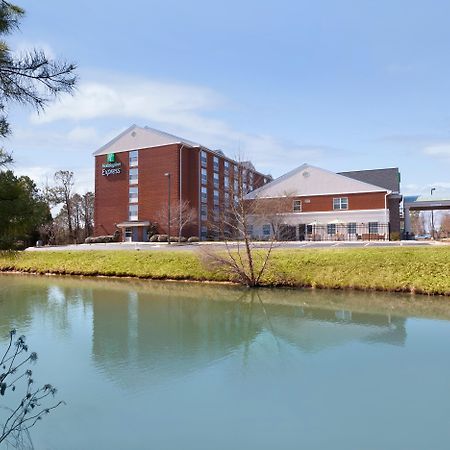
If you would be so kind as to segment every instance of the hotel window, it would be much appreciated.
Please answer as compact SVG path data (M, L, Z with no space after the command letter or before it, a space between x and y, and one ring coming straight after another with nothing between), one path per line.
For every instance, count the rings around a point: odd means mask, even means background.
M243 193L246 194L248 191L247 183L245 181L242 186Z
M229 207L230 205L230 194L229 192L225 192L224 195L224 199L225 207Z
M137 221L138 219L138 205L132 204L134 205L129 205L129 215L128 219L131 221Z
M207 183L207 170L206 168L202 168L201 171L201 180L202 184L206 185Z
M229 178L230 177L226 176L224 178L224 189L229 189Z
M133 186L129 187L129 201L130 203L134 203L138 202L138 187L136 186Z
M131 240L132 238L132 228L127 228L129 227L125 228L125 240Z
M328 235L335 235L336 233L336 224L327 224L327 231Z
M225 175L228 175L229 173L229 165L230 165L229 161L224 161L224 171Z
M237 179L238 177L239 169L237 165L234 165L233 168L234 174L234 178Z
M207 167L207 152L202 150L201 153L201 166L203 167Z
M201 207L201 220L203 221L207 221L208 217L208 211L207 206L206 204L202 204Z
M271 232L271 228L270 224L265 224L262 226L263 236L266 236L264 237L270 236Z
M207 238L207 226L202 226L201 229L201 238Z
M348 223L347 226L347 231L349 235L355 235L356 233L357 226L356 223Z
M236 179L234 179L233 188L235 193L239 192L238 191L238 180Z
M137 184L138 182L138 168L132 168L130 169L129 170L129 183L132 184Z
M214 171L219 171L219 158L215 156L214 155L213 162L213 167Z
M369 234L378 234L378 222L369 222Z
M213 193L213 199L215 207L217 205L218 207L219 203L219 191L215 189Z
M341 197L337 198L333 198L333 210L347 210L348 208L348 197Z
M219 173L215 172L213 174L214 187L218 188L219 186Z
M129 152L129 166L132 167L137 166L138 164L138 151L136 150Z
M201 191L201 202L206 203L207 203L207 188L204 186L202 186Z
M300 200L294 200L293 203L293 211L296 212L301 212L302 210L302 201Z

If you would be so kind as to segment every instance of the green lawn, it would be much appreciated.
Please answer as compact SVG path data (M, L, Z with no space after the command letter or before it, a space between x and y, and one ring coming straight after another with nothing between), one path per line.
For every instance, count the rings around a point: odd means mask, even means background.
M450 246L420 248L385 248L298 250L275 250L263 282L267 286L308 286L324 288L345 288L368 289L450 295ZM14 254L0 254L0 270L77 275L131 276L140 278L209 281L233 281L229 275L213 269L202 261L195 252L187 251L168 252L124 251L96 251L46 252L22 252Z

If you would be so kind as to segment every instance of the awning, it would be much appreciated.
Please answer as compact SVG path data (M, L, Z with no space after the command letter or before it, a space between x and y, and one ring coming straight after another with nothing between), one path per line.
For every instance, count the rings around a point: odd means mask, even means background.
M150 225L150 222L148 221L131 221L127 222L122 222L115 225L119 228L123 228L142 227L146 227Z

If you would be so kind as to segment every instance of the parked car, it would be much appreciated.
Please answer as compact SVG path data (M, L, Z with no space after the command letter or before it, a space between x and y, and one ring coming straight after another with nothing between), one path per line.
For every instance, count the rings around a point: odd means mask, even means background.
M421 234L416 236L416 240L423 240L430 239L432 238L431 234Z

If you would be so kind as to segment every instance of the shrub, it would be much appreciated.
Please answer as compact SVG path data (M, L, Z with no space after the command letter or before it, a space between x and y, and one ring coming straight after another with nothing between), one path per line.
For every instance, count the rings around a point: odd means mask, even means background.
M180 239L179 237L179 242L186 242L187 240L187 238L183 236L182 235Z
M149 242L158 242L159 240L160 235L159 234L155 234L153 235L149 238Z
M168 240L168 235L166 234L160 234L158 240L158 242L167 242Z
M176 236L170 236L170 242L179 242L179 238Z
M118 240L116 234L112 235L108 235L92 237L89 237L85 239L85 243L90 243L88 244L97 243L108 243L117 242ZM120 234L119 232L119 236L120 238Z
M400 239L400 233L398 232L391 232L390 235L390 240L393 241L399 241Z
M195 236L192 236L188 238L187 241L188 242L190 243L195 242L199 242L199 237Z

